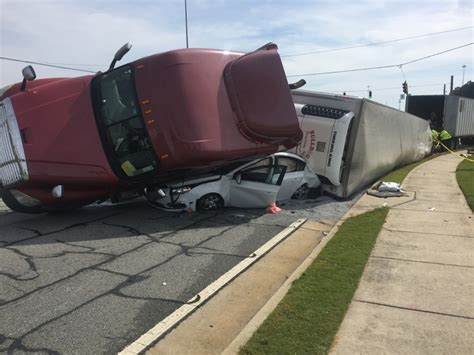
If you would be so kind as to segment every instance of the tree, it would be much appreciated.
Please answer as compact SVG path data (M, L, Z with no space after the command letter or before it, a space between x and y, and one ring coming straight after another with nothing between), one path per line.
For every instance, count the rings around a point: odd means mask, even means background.
M469 81L461 87L457 87L453 90L452 95L461 96L463 97L474 98L474 82L470 81Z

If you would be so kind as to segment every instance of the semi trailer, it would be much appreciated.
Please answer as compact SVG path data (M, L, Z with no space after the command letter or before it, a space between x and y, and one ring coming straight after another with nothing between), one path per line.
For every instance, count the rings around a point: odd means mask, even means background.
M431 152L432 140L428 121L421 118L363 98L301 90L291 91L303 133L302 142L293 150L308 161L311 168L320 178L323 191L340 198L347 198L393 169L421 159Z
M439 131L444 130L448 131L453 138L449 143L452 148L456 148L460 142L468 144L474 142L474 99L455 95L407 95L405 111L423 118L429 121L432 128Z

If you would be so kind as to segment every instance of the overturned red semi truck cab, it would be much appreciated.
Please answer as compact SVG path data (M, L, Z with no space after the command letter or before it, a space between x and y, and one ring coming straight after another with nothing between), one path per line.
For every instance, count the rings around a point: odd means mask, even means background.
M80 206L99 200L116 200L132 191L140 193L172 178L203 173L239 160L244 160L273 153L281 149L294 147L302 137L283 67L275 45L270 44L248 54L206 49L182 49L146 57L112 70L92 76L36 80L29 83L25 91L20 90L21 84L15 84L2 94L0 112L0 180L2 197L10 207L25 212L37 212L49 209Z

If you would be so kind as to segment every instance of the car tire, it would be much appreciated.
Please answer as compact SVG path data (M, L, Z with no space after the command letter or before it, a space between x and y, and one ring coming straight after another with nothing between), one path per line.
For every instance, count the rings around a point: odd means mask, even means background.
M0 189L0 196L7 207L16 212L30 214L37 214L45 212L45 210L40 206L25 206L19 203L9 190L1 188Z
M224 202L223 197L216 193L210 193L200 197L197 201L196 206L197 210L201 211L205 211L216 210L221 208L224 207Z
M307 184L303 184L296 190L292 196L292 199L301 200L307 199L308 197L309 192L309 188Z

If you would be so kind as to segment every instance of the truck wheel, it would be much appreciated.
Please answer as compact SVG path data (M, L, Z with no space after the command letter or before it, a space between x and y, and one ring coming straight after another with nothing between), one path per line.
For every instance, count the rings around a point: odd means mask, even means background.
M196 205L198 210L203 211L207 211L220 209L220 208L224 207L224 201L223 199L219 194L215 193L210 193L203 196L197 200L197 204Z
M0 196L7 207L16 212L23 213L32 214L36 214L43 213L44 211L43 207L39 206L25 206L19 203L9 190L1 188L0 189Z
M304 184L298 188L293 195L292 198L298 200L303 200L308 198L309 190L309 188L307 184Z

